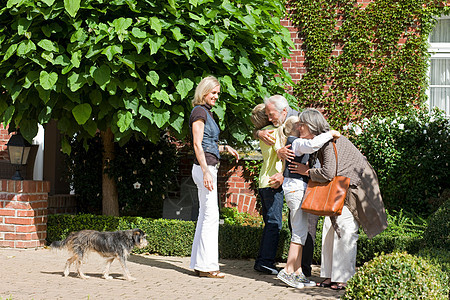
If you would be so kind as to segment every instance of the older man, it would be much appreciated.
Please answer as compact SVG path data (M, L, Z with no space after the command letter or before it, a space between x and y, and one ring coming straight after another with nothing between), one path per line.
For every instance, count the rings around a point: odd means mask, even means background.
M282 211L284 196L281 186L284 179L277 154L276 149L271 149L263 163L267 165L264 169L268 172L261 172L259 180L260 184L258 192L261 200L263 219L265 223L258 256L255 262L254 269L260 272L277 275L278 271L274 265L282 223ZM270 122L276 127L278 127L283 124L287 117L298 114L298 112L290 108L286 99L280 95L275 95L265 100L265 112ZM274 146L277 136L273 130L257 130L254 135L269 146ZM285 152L290 152L288 148ZM274 164L270 166L267 164Z
M268 186L260 186L258 190L262 205L262 212L265 225L260 245L259 253L254 265L254 269L260 272L276 275L279 270L274 266L282 222L282 211L284 196L281 186L284 179L281 169L275 174L260 174L260 182L268 182ZM264 101L266 114L270 122L276 127L281 126L289 116L297 116L299 112L290 108L286 98L280 95L275 95L268 98ZM314 238L309 233L304 250L304 254L302 258L302 268L305 276L311 276L311 268ZM269 146L275 145L276 135L273 134L274 130L259 130L254 132L254 137L259 139ZM278 158L290 160L294 158L295 154L287 146L279 149L275 149ZM315 238L315 230L318 218L311 217L309 228ZM265 181L261 176L271 176ZM271 162L276 163L277 159L270 159ZM269 167L268 169L275 169L275 165L273 168Z

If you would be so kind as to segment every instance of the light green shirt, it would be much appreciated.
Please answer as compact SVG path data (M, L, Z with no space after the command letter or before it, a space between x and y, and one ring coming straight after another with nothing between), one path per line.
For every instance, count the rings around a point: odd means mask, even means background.
M282 166L283 168L282 160L278 159L277 154L275 149L275 145L269 146L259 139L260 148L262 153L263 159L263 163L260 171L259 180L259 188L265 188L270 187L269 182L269 178L277 173L282 172ZM271 134L276 140L280 140L279 139L277 128L272 125L269 125L263 128L263 130L273 130L275 131Z

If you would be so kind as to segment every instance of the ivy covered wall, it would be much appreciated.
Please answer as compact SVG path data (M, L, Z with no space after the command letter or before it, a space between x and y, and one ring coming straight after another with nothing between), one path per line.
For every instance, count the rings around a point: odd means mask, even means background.
M434 26L436 16L450 13L450 2L426 0L364 0L290 0L288 4L289 8L289 18L282 24L289 28L296 47L291 55L291 59L284 62L284 67L292 76L295 83L292 92L299 101L299 107L314 107L322 109L332 126L339 128L352 121L374 115L387 116L405 112L411 105L420 106L426 102L426 92L428 84L427 72L429 59L428 46L428 37Z

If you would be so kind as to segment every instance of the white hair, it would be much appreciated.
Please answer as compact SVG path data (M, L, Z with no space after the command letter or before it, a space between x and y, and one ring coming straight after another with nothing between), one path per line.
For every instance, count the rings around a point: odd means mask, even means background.
M289 106L288 102L284 96L280 95L274 95L264 100L264 104L266 105L269 103L273 104L277 111L281 113L283 110Z

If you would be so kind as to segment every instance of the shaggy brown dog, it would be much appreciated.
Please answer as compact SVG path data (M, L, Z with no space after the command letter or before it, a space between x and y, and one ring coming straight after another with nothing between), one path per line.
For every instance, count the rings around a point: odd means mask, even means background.
M69 275L69 270L72 263L76 262L78 275L84 279L89 278L81 270L83 259L89 251L95 251L107 259L106 267L103 276L106 279L113 279L109 274L111 263L117 258L120 262L124 271L124 274L127 280L135 280L131 275L126 264L127 258L131 251L135 247L142 248L147 246L146 234L140 229L129 230L110 232L102 232L91 230L84 230L76 232L72 232L64 241L55 241L49 246L56 249L61 249L65 248L73 254L66 262L64 273L65 277Z

